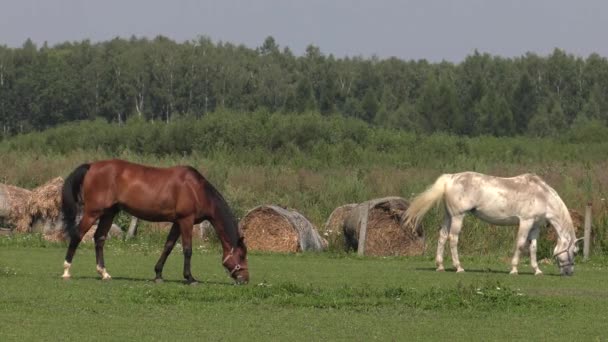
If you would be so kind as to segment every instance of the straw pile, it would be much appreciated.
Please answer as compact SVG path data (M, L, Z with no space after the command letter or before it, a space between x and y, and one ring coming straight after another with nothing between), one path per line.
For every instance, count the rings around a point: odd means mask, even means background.
M0 215L7 218L9 222L14 226L17 232L30 232L39 231L45 234L57 229L62 230L61 215L61 193L63 185L63 179L58 177L31 191L13 186L0 184Z
M402 223L402 217L409 204L405 199L398 197L386 197L365 202L354 207L344 221L344 236L347 249L358 250L360 228L365 222L365 216L367 216L367 224L364 254L377 256L420 255L424 252L425 245L422 227L418 226L415 233L409 227L405 227Z
M343 228L345 219L349 215L353 208L357 206L357 204L348 204L337 207L330 215L325 224L325 229L324 233L327 237L329 241L329 245L334 246L338 246L344 243Z
M57 177L46 183L32 190L30 198L28 202L28 211L30 216L34 218L37 217L43 218L49 220L57 220L60 215L62 201L61 196L64 181L61 177Z
M288 209L272 205L263 205L250 210L243 218L240 223L240 228L242 231L249 249L256 250L278 252L321 251L327 247L327 243L318 233L316 229L303 215L292 209Z
M29 226L31 222L31 218L28 214L27 205L30 197L31 191L11 185L0 184L0 215L19 231L25 232L29 230Z

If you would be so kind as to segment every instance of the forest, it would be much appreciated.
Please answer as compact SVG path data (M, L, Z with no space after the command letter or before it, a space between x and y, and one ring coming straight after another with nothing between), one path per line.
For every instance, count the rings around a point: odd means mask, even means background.
M573 127L588 127L604 133L608 122L608 60L594 53L583 59L556 48L548 57L530 53L514 58L505 58L475 51L459 63L354 56L340 58L322 53L319 47L310 45L302 56L297 56L287 47L280 47L272 37L266 38L258 48L250 48L225 42L215 42L204 36L185 42L177 42L162 36L151 39L133 37L93 43L87 40L38 47L29 39L18 49L0 45L0 117L2 138L21 133L41 130L75 121L100 119L121 126L131 119L169 123L180 118L202 118L210 113L228 111L238 113L240 119L258 112L299 115L311 112L324 116L340 116L365 122L370 125L419 134L444 133L467 136L502 136L559 137Z

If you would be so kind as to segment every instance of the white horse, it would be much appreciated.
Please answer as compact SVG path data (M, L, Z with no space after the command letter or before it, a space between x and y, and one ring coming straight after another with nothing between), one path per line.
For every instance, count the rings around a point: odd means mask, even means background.
M443 258L445 243L449 236L453 264L458 272L465 272L459 261L457 246L464 216L468 212L487 222L497 225L519 225L512 265L511 274L516 274L520 256L529 243L531 263L535 275L543 274L538 265L536 255L539 230L548 221L556 230L558 238L554 253L561 275L572 275L574 271L574 255L578 250L576 237L571 217L566 206L555 190L548 185L539 177L533 174L525 174L509 178L496 177L473 172L441 175L433 185L414 199L405 213L405 224L414 224L410 227L415 227L430 208L441 200L445 209L445 218L441 227L436 256L437 271L444 271Z

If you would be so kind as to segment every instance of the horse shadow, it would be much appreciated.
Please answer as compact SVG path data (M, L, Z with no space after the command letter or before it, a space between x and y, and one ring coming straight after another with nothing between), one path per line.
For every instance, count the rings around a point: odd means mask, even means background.
M487 268L482 268L480 269L466 269L464 273L474 273L497 274L501 274L510 275L510 271L506 270L498 270ZM414 269L417 271L428 271L437 272L435 267L419 267ZM526 271L522 272L520 271L517 275L534 276L534 273L530 271ZM543 277L544 276L560 277L560 274L548 273L543 273ZM447 269L442 273L456 273L454 269Z
M186 285L193 285L191 284L186 284L185 280L173 279L163 279L163 282L157 284L153 278L141 278L118 276L113 276L111 282L112 280L119 281L125 281L137 283L148 283L161 285L164 283L176 283ZM235 284L228 282L212 281L198 280L195 285L211 285L232 286ZM85 280L97 280L105 282L98 277L94 276L80 276L76 277L72 277L72 280L76 280L80 279Z

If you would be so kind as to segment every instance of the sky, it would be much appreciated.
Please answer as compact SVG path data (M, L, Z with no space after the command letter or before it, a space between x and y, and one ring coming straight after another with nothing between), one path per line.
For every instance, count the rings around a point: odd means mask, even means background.
M319 47L322 53L338 57L353 56L369 57L375 55L381 58L396 57L406 60L426 59L433 62L443 61L459 62L476 50L505 57L521 56L527 52L548 55L556 47L578 56L586 57L593 52L608 57L608 1L598 0L421 0L415 1L399 0L239 0L93 0L0 0L0 45L19 48L28 37L39 45L45 42L51 45L67 41L80 41L86 39L96 42L108 40L118 36L128 38L133 36L153 38L162 35L181 42L207 35L213 42L223 41L255 48L261 45L266 37L272 36L281 48L287 46L297 55L302 55L309 44Z

